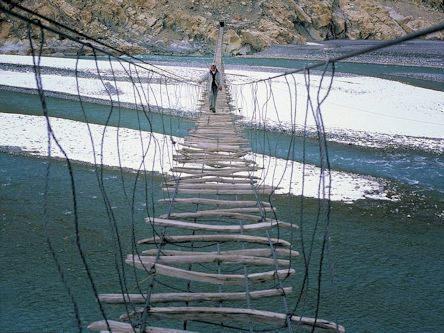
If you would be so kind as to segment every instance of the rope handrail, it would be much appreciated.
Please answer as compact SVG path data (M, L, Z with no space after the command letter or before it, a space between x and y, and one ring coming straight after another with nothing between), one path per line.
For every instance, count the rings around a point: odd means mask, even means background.
M196 82L190 82L189 80L185 80L181 77L157 66L129 54L121 50L85 34L53 20L45 16L24 7L10 0L0 0L2 2L18 8L32 15L34 15L50 23L76 34L90 41L88 42L83 41L66 33L46 25L39 20L31 19L22 15L0 5L0 11L17 18L27 23L41 28L87 47L92 47L102 53L138 67L155 73L159 75L167 77L171 79L189 84L198 85ZM102 46L118 53L119 55L115 54L97 46L92 45L91 42ZM161 73L141 65L140 63L150 66L166 74ZM130 60L119 56L125 56L135 61L130 61Z

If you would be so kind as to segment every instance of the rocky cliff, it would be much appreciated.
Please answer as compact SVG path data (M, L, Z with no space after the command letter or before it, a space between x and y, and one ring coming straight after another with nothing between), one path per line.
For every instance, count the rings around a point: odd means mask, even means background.
M132 53L175 53L194 54L210 52L213 47L217 33L217 22L224 19L226 23L226 52L232 54L247 54L262 50L273 44L304 43L308 41L319 41L329 39L376 39L381 40L395 38L410 32L444 21L444 5L442 0L219 0L102 0L98 1L80 0L47 0L43 1L23 0L20 4L82 32ZM26 25L2 14L0 18L0 53L28 53L29 49L26 34ZM47 34L48 46L47 53L73 53L78 49L70 42L54 35ZM444 40L444 31L426 37ZM33 37L38 38L35 30Z

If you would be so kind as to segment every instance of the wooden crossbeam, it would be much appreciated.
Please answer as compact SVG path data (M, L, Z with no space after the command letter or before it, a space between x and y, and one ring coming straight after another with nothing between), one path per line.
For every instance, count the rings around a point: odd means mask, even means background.
M197 184L193 183L183 183L179 182L179 188L184 189L202 189L202 190L206 189L229 190L250 190L254 188L259 192L267 190L275 190L277 187L267 186L252 186L252 184L238 184L216 183L201 183Z
M271 220L264 222L250 224L240 225L224 225L206 224L173 220L168 219L154 218L148 219L147 217L146 222L154 225L159 226L191 230L211 231L216 232L235 232L264 230L268 230L278 226L280 227L289 228L293 227L297 228L297 226L282 222L278 221Z
M220 177L232 179L238 180L236 179L254 180L258 180L261 178L259 177L250 175L246 175L228 174L226 175L216 170L217 172L214 173L210 171L208 171L191 175L182 175L179 177L172 178L172 180L176 180L177 181L181 180L196 179L204 179L207 177Z
M264 217L245 213L250 212L255 212L260 213L266 211L271 211L271 208L265 209L259 207L247 208L216 209L203 210L192 212L172 213L160 215L159 218L187 218L185 219L191 218L195 219L204 218L228 218L246 221L259 222L267 221L268 219Z
M141 329L133 328L131 324L119 322L119 321L108 320L108 324L107 324L105 320L100 320L102 321L98 321L91 323L88 327L88 329L94 331L99 331L102 333L108 332L117 333L139 333ZM180 330L168 328L155 327L151 326L147 326L144 332L147 333L198 333L194 331L184 330ZM108 326L112 330L110 331L108 330Z
M125 260L126 263L140 269L148 271L153 271L157 274L174 278L219 285L244 285L246 278L252 283L259 283L273 280L277 278L282 279L294 274L296 270L292 269L285 269L269 271L257 273L252 273L247 275L239 274L217 274L186 270L153 262L134 257L134 260L130 259Z
M209 173L213 174L217 176L226 175L228 176L235 173L242 172L246 172L257 171L261 169L257 167L239 167L229 166L223 169L221 168L216 168L194 167L175 167L171 168L172 172L182 173L195 174L202 174Z
M205 214L209 214L206 216L219 216L219 214L240 214L247 215L246 219L251 218L252 221L258 221L263 220L260 216L252 215L248 215L244 213L254 213L271 212L274 210L270 207L254 207L250 207L228 208L223 208L208 210L201 210L196 212L186 213L171 213L170 215L166 214L159 217L164 218L166 216L173 217L181 216L176 214L198 214L201 216L205 216ZM230 215L222 215L225 217ZM240 218L244 218L241 215ZM182 215L183 217L187 215ZM190 217L195 217L194 215Z
M160 199L159 202L169 202L189 204L204 205L228 206L235 207L256 206L271 207L271 203L262 201L232 200L213 199L201 198L169 198L167 199Z
M274 259L266 257L249 256L236 254L203 254L199 255L193 254L187 255L165 256L161 255L157 259L157 255L149 256L138 256L128 255L126 260L140 260L145 263L152 263L156 262L156 257L159 264L185 264L208 263L242 264L246 264L256 266L269 266L278 265L284 267L289 267L289 260L281 259Z
M280 246L287 247L291 248L291 243L285 240L281 239L247 235L225 234L213 234L209 235L182 235L166 236L163 238L165 242L172 243L178 243L201 242L241 242L262 244ZM162 239L158 236L155 236L138 241L138 244L160 244Z
M235 301L242 301L247 299L247 297L252 300L287 295L294 291L291 287L281 288L283 289L269 289L247 292L218 292L180 293L154 293L150 295L150 303L186 302L201 302L208 301L212 302ZM146 295L138 294L124 294L120 293L118 294L99 294L99 300L109 304L118 304L126 302L139 303L146 303Z
M237 190L235 189L229 190L207 189L203 190L197 189L184 189L179 187L177 190L177 193L188 194L198 194L221 195L248 195L263 194L267 195L273 193L274 189L262 190ZM177 189L171 188L162 188L163 191L171 193L175 193Z
M162 319L191 320L216 321L214 322L222 321L255 322L267 324L285 325L287 320L287 314L268 311L240 308L202 307L153 307L148 310L150 316L155 318ZM315 327L328 332L345 333L344 327L333 322L315 318L303 317L294 315L288 318L296 325L308 327L309 328ZM121 316L122 321L129 319L126 314ZM141 312L145 309L137 309L137 312Z
M190 148L184 147L176 151L180 152L189 153L194 153L198 152L203 153L223 153L230 154L235 156L240 154L242 156L251 152L251 150L249 149L243 148L236 151L228 151L228 152L217 150L219 149L214 149L194 148Z
M274 252L275 256L298 256L299 252L298 251L282 248L278 248L272 249L269 247L264 248L255 248L235 250L229 250L217 252L213 251L206 252L192 251L169 250L151 249L142 251L143 254L150 255L156 255L160 252L162 256L188 255L202 255L213 254L230 255L235 254L242 255L265 256L272 256Z
M184 179L179 179L180 183L184 184L197 183L206 183L213 182L217 183L238 184L255 184L256 180L246 179L235 179L231 178L215 177L202 177L198 178ZM168 184L174 184L177 182L172 182L165 183Z

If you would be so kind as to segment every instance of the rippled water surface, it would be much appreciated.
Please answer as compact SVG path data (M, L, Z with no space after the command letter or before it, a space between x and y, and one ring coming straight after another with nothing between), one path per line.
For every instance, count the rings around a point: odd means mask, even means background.
M440 332L444 300L440 295L444 293L444 273L442 256L444 252L442 212L443 208L442 196L434 192L411 193L411 187L400 185L404 200L396 203L371 201L361 201L354 204L334 204L332 209L331 244L330 256L335 264L327 271L322 294L321 317L339 321L351 332ZM75 244L75 234L71 193L67 170L63 162L52 162L47 227L45 231L42 211L46 162L41 159L0 154L1 267L0 288L0 332L76 332L73 308L54 265L45 240L47 235L51 239L60 264L80 310L83 325L101 318ZM120 289L115 268L115 249L112 233L97 184L96 174L91 166L74 165L74 169L79 209L79 232L82 248L99 292L115 292ZM122 240L122 254L131 252L131 216L128 204L123 194L121 176L118 171L105 170L103 175L106 189ZM160 192L160 176L146 182L150 200L144 201L145 186L141 181L137 187L133 220L137 239L148 237L152 231L142 222L148 205L150 212ZM290 219L299 211L298 200L291 200L281 195L274 200L281 219ZM306 199L306 230L310 230L316 210L315 201ZM294 287L298 290L303 268L302 258L295 265L298 277ZM135 174L123 174L124 184L130 189L136 178ZM276 301L263 304L268 310L282 311L281 304ZM106 309L108 316L115 318L123 312L114 306ZM156 204L156 214L165 212L166 207ZM309 297L303 309L312 309L312 298ZM300 249L300 234L294 240L295 249ZM133 287L135 282L129 273L128 284ZM290 297L290 304L294 304L296 298ZM331 284L332 272L335 283ZM314 244L319 247L319 239Z
M146 216L164 214L168 207L157 202L161 194L161 177L157 175L139 175L103 169L103 180L109 202L108 211L96 181L100 173L91 166L73 164L78 213L77 232L68 170L64 162L52 161L51 166L46 220L43 211L47 161L43 159L0 153L0 332L78 332L73 305L47 245L50 241L80 314L82 328L86 327L88 323L102 318L76 242L76 234L96 288L102 293L120 291L119 277L115 269L125 267L126 286L133 290L138 283L131 269L121 264L121 257L132 251L131 241L133 228L135 239L150 237L153 231L142 221ZM444 261L442 257L444 250L444 162L442 156L418 151L400 151L363 148L331 143L329 149L332 168L385 178L401 197L397 202L362 200L350 204L332 203L331 244L322 286L320 317L337 321L346 327L347 332L442 333L442 315L444 308ZM0 112L41 114L37 96L0 91ZM159 116L152 114L153 131L183 136L193 123L183 118L164 116L168 126L164 127ZM253 150L281 157L286 157L289 138L280 133L268 132L270 150L253 137ZM76 102L48 97L50 116L83 121ZM298 251L312 230L317 211L317 200L305 199L303 232L294 234L294 247ZM300 199L276 195L274 202L281 220L291 221L300 214ZM310 287L298 312L308 316L313 316L317 273L315 264L311 268ZM344 72L381 71L376 76L395 74L401 68L378 66L346 65L338 68ZM110 118L110 125L139 128L135 111L122 109L121 118ZM89 121L100 124L106 123L108 107L86 103ZM294 306L303 274L303 260L301 256L296 262L295 294L289 297L290 307ZM274 66L276 60L265 59L241 60L227 59L234 64ZM317 163L318 145L308 139L306 159L308 163ZM268 300L259 305L265 309L283 312L280 300ZM114 319L124 312L120 307L108 306L105 310L108 317ZM315 238L314 263L319 261L320 238ZM280 66L299 67L302 62L282 60ZM411 68L410 73L438 71L434 69ZM300 160L301 143L296 141L295 159ZM116 228L121 238L121 250L116 246L115 235ZM185 282L164 278L178 287L185 287ZM423 81L419 84L435 88L436 83ZM179 61L184 59L164 57L156 60ZM187 329L199 330L199 323L193 323ZM210 58L195 58L201 64ZM228 331L215 327L214 332ZM134 203L129 199L134 191ZM201 290L197 283L195 291Z

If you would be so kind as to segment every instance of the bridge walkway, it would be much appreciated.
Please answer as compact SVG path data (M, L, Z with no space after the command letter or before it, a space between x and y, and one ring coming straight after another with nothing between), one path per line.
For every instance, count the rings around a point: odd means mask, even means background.
M168 213L152 218L146 218L146 222L155 232L155 236L140 240L139 244L147 247L142 253L128 255L126 263L146 272L150 284L147 293L123 294L103 294L99 296L102 302L116 304L127 302L141 305L133 311L123 314L118 321L100 321L90 324L89 329L105 332L110 329L114 332L189 332L189 320L227 327L238 325L252 332L257 328L264 329L282 326L281 331L293 331L303 327L335 332L343 332L344 328L328 321L289 314L290 309L286 297L293 292L291 281L295 271L291 266L298 254L291 243L285 238L296 225L277 220L274 209L266 198L276 190L269 186L260 185L259 179L252 174L260 168L249 156L251 151L248 143L237 124L237 119L230 104L229 87L227 83L219 94L215 113L209 111L207 91L203 96L200 115L195 126L186 137L174 156L175 165L172 170L173 176L162 185L166 197L160 201L170 203ZM214 61L223 75L222 49L223 26L220 26ZM182 286L181 292L153 292L158 281ZM155 326L152 323L178 323L182 330ZM214 330L215 326L208 326L205 331ZM281 307L281 312L269 311Z

